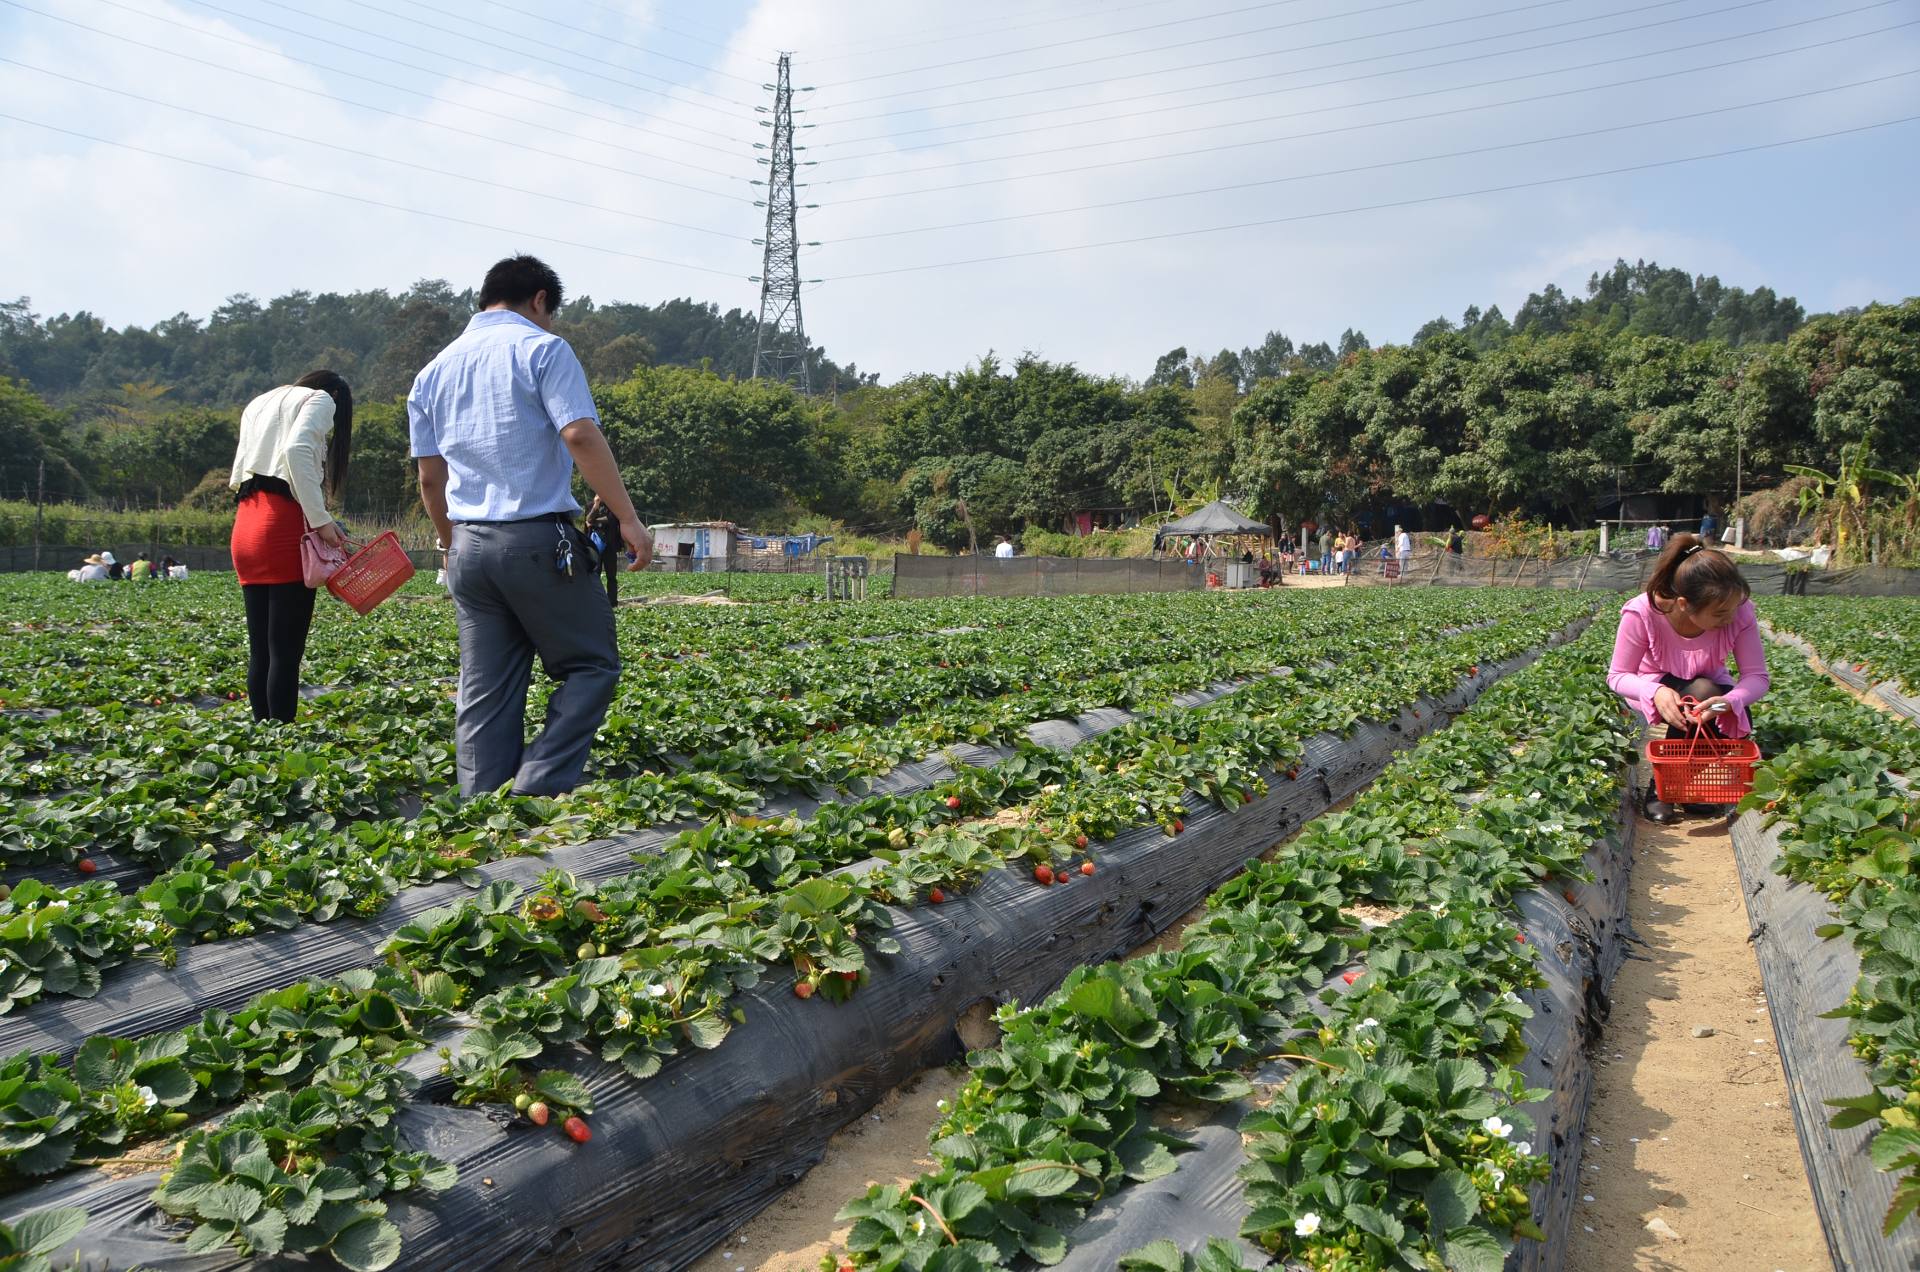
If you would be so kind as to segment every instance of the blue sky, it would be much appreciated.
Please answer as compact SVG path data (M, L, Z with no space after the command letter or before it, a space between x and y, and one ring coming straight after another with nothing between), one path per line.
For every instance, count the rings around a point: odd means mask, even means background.
M808 334L836 357L891 378L1029 350L1099 372L1142 376L1167 348L1241 348L1275 328L1308 342L1357 326L1376 342L1403 341L1429 317L1496 302L1508 312L1546 281L1577 292L1593 269L1641 257L1795 295L1812 311L1920 295L1920 121L1920 73L1920 0L1121 0L951 6L866 0L653 4L586 0L0 0L0 238L0 295L29 295L40 313L88 309L116 325L207 313L229 294L401 287L426 276L472 285L496 256L530 249L556 264L574 294L647 303L681 295L751 310L757 302L757 149L775 50L793 51L807 144L802 231Z

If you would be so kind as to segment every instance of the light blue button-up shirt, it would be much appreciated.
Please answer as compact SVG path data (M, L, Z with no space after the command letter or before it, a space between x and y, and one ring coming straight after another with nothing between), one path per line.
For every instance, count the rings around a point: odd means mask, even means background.
M579 419L599 420L582 365L568 343L518 314L498 309L474 314L466 330L417 375L408 396L411 449L415 458L441 456L448 465L447 505L452 521L499 522L581 510L571 493L572 459L558 430Z

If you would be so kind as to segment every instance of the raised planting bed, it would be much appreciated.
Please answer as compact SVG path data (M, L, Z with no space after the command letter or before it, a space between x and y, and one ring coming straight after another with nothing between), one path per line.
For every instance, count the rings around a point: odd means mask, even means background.
M457 1051L451 1077L430 1052L400 1061L426 1084L385 1101L398 1139L375 1154L390 1163L402 1145L458 1168L452 1183L427 1162L402 1161L439 1195L419 1202L404 1187L363 1193L409 1267L675 1265L768 1200L818 1153L827 1136L904 1075L953 1053L953 1021L974 1003L1042 993L1080 962L1107 958L1160 930L1246 857L1366 780L1356 756L1369 755L1372 769L1497 677L1491 659L1460 676L1467 648L1495 648L1522 629L1547 634L1538 614L1529 623L1431 643L1426 664L1404 657L1397 687L1356 682L1345 700L1332 683L1282 677L1254 683L1206 708L1153 714L1088 740L1070 756L1028 750L898 803L909 823L865 825L838 867L801 877L773 849L805 824L748 820L705 827L636 874L651 879L696 863L702 879L808 925L767 953L712 962L698 992L744 1021L695 1011L688 1047L606 1062L569 1041L583 1030L612 1047L606 1016L575 990L607 1002L660 984L699 952L686 938L632 946L617 925L630 894L617 879L601 890L548 876L539 895L510 900L503 892L420 929L469 922L500 932L532 930L552 894L559 927L606 907L608 917L585 924L614 955L565 955L554 972L496 983L463 954L416 981L419 1001L391 991L416 1023L386 1033L412 1035L434 1022ZM153 1174L111 1181L80 1172L13 1197L11 1216L84 1196L93 1221L69 1248L92 1257L159 1266L223 1267L246 1263L239 1242L186 1262L153 1206ZM577 1146L494 1103L515 1086L591 1114L592 1142ZM1289 730L1321 716L1346 721L1395 696L1414 702L1388 722L1314 736ZM1092 858L1098 870L1044 890L1030 880L1035 861L1075 864ZM524 1029L548 1070L533 1074L489 1045ZM423 930L396 943L399 958L444 947ZM171 1201L199 1215L201 1231L219 1227L175 1179ZM995 824L1003 792L1016 796L1028 825ZM673 1002L696 1002L694 981L669 977ZM925 901L933 889L949 890L944 903L905 910L881 902ZM188 1158L199 1162L219 1133L187 1140ZM769 961L797 966L799 976L752 970ZM490 1103L488 1112L444 1103L457 1095ZM460 1034L475 1018L487 1026L481 1043ZM870 873L848 872L864 856L878 857ZM1303 685L1313 685L1312 703L1294 703ZM1100 846L1074 845L1075 826ZM799 984L831 1002L797 998Z
M1915 846L1913 816L1920 809L1901 776L1920 762L1920 739L1911 728L1859 702L1788 656L1774 664L1776 690L1755 722L1771 757L1756 771L1755 790L1734 826L1733 839L1762 975L1800 1142L1822 1228L1837 1268L1890 1269L1920 1266L1920 1228L1908 1221L1920 1199L1920 1139L1912 1130L1920 1099L1920 889L1908 870Z
M968 1056L974 1074L931 1135L938 1168L905 1188L877 1187L841 1212L855 1222L842 1263L888 1271L1042 1263L1080 1269L1128 1267L1131 1245L1145 1267L1311 1267L1558 1267L1568 1230L1590 1074L1584 1049L1605 1013L1605 984L1623 956L1630 754L1635 732L1602 682L1612 631L1599 630L1499 685L1451 727L1400 758L1350 811L1320 818L1282 850L1219 889L1176 948L1080 973L1034 1008L1001 1015L1002 1041Z

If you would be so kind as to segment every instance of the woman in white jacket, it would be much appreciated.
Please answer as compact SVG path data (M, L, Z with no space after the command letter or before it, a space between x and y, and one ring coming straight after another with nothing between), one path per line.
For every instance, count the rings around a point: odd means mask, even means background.
M334 371L320 370L254 398L243 411L230 485L238 491L238 506L230 544L235 570L243 591L249 635L248 691L254 719L294 720L298 698L299 670L313 613L316 592L306 586L299 542L307 528L315 529L329 544L344 545L344 536L326 507L329 500L338 503L344 488L351 443L353 403L349 384Z

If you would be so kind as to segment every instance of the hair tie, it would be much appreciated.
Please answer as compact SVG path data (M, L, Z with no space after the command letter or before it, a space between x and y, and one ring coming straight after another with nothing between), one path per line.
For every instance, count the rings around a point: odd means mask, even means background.
M1679 560L1683 561L1689 558L1694 554L1704 549L1705 545L1699 542L1690 545L1681 552Z

